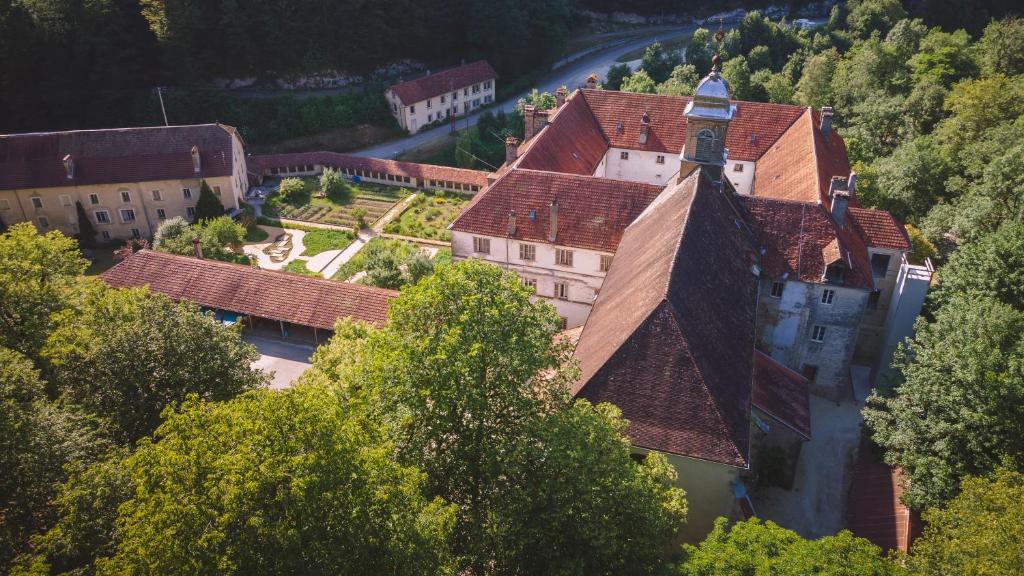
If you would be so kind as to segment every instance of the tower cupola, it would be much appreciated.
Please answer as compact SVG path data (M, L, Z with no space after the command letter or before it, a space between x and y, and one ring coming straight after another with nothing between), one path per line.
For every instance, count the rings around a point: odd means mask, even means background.
M682 163L680 177L686 176L697 165L716 167L718 172L727 163L728 151L724 146L729 123L735 114L736 107L731 102L730 88L726 80L721 76L719 67L720 57L716 54L713 58L713 66L711 71L697 86L693 97L683 110L687 121L686 128L686 137L680 159Z

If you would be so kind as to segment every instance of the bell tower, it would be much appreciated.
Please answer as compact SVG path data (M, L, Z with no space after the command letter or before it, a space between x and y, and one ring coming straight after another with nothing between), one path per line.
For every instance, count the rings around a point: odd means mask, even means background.
M702 165L716 180L720 180L722 169L727 164L728 150L724 147L729 123L735 112L735 107L730 100L730 90L728 84L720 73L720 57L716 54L712 60L712 70L698 85L692 99L686 106L684 113L687 121L685 142L680 157L681 165L680 180L697 167Z

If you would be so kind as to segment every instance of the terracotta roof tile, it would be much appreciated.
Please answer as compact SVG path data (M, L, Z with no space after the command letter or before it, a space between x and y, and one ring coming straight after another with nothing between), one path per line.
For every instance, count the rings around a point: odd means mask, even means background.
M372 171L420 179L428 179L474 185L483 188L487 183L487 173L483 171L434 165L364 157L325 151L273 154L251 156L248 162L250 170L260 172L274 168L309 164L326 166L334 168L345 168Z
M582 90L583 94L611 146L618 148L656 151L680 154L684 143L687 122L683 112L691 98L600 90ZM797 106L736 101L736 113L730 125L726 143L731 160L753 161L761 157L805 110ZM640 121L644 112L648 112L651 122L646 145L639 144Z
M232 127L216 124L182 126L130 128L0 135L0 189L39 188L228 176L232 174ZM67 178L63 158L70 153L74 162L74 179ZM192 146L198 146L201 162L201 173L195 173L191 153Z
M901 469L888 466L875 456L873 448L863 439L859 448L847 503L846 527L856 536L867 539L884 550L899 550L905 553L911 549L913 542L920 534L923 526L920 516L901 502L904 481Z
M520 148L520 159L515 165L528 169L584 175L592 175L608 150L608 143L586 101L577 91L567 99L566 103L556 111L549 124Z
M398 96L404 105L409 105L486 80L497 78L497 74L487 61L481 60L391 86L389 89Z
M516 232L512 238L548 243L551 200L558 201L558 228L555 244L566 246L610 252L615 251L626 228L662 190L660 186L585 176L528 170L517 168L509 171L470 203L453 223L451 229L456 231L500 237L507 237L509 212L515 210L517 219Z
M884 211L854 207L848 207L847 210L850 221L868 246L873 247L897 250L906 252L911 250L911 244L905 228L889 213Z
M781 364L759 350L754 351L754 379L752 401L755 407L788 427L809 441L811 435L809 396L809 387L806 378Z
M764 251L761 257L762 272L772 278L792 277L805 282L821 282L825 272L827 254L833 257L835 248L839 247L839 256L853 266L844 275L844 286L871 289L873 285L866 249L858 235L851 232L849 227L840 231L822 206L805 202L790 201L767 198L736 196Z
M348 317L378 325L385 324L390 299L399 296L395 291L255 268L247 266L144 250L133 255L102 274L101 278L108 284L116 288L148 285L153 292L164 294L172 299L188 301L203 306L321 329L333 329L337 320Z
M744 230L736 225L735 214L726 196L716 191L697 171L678 185L673 184L628 228L575 350L582 373L572 392L579 397L616 404L630 423L629 434L633 445L739 467L748 466L750 405L757 278L749 269L754 256Z

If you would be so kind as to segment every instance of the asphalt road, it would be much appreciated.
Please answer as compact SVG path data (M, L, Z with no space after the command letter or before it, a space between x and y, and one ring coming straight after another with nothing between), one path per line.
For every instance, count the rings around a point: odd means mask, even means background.
M616 63L619 57L636 49L645 47L658 40L665 40L691 33L698 27L693 25L684 25L676 27L666 27L657 29L643 36L620 43L617 39L609 39L614 44L605 50L591 51L592 49L582 52L579 58L552 71L541 80L536 87L540 91L553 93L560 86L567 86L571 91L583 85L589 74L596 73L600 79L604 79L609 68ZM352 154L380 158L393 158L404 152L448 135L451 127L446 125L419 132L415 134L358 151ZM484 109L468 116L457 118L457 129L463 129L476 123L480 115L487 111L496 112L500 110L511 112L520 98L526 96L524 92L493 106Z

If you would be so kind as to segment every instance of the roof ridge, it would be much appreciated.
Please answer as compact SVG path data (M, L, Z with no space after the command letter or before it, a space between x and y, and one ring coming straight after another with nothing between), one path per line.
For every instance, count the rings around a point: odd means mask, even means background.
M666 277L666 284L664 288L664 292L666 299L673 282L674 273L680 257L680 247L688 229L691 220L691 211L692 207L700 188L698 181L692 184L692 192L686 207L684 219L680 232L677 236L676 242L673 252L673 256ZM689 185L691 179L695 179L699 180L703 174L703 170L697 168L682 182L677 185L677 191L679 186Z

